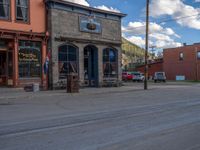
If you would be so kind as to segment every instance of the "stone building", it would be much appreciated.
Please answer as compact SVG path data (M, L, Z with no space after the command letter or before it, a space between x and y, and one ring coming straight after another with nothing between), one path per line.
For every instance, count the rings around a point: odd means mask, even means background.
M60 0L47 0L45 1L47 9L48 30L50 34L50 38L49 45L51 53L51 58L49 72L49 85L54 88L58 86L61 86L66 83L66 75L71 72L75 72L78 74L80 83L83 86L100 87L108 83L119 83L121 80L121 19L126 16L125 14L106 11L94 8L84 6Z

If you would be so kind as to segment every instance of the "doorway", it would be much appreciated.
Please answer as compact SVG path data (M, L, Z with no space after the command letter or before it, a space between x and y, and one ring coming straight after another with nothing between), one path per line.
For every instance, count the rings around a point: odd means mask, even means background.
M6 51L0 51L0 86L5 86L7 83L7 65L6 60L7 56Z
M98 85L98 51L97 47L96 47L92 45L89 45L84 48L84 80L85 86L92 87L97 87Z

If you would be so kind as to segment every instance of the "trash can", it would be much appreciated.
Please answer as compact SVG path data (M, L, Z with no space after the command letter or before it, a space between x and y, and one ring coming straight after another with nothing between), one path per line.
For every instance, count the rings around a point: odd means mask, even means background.
M67 75L67 93L79 93L79 81L78 74L76 73L71 73Z
M37 92L40 91L40 84L39 83L35 83L31 86L33 86L33 92Z

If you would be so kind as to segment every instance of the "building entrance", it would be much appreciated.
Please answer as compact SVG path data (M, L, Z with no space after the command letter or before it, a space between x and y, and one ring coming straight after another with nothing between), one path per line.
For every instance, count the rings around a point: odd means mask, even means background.
M85 86L94 87L98 86L98 50L95 46L89 45L84 48L84 78Z
M6 51L0 51L0 86L2 86L6 85L7 81L7 66L6 68L7 65L6 60L7 56Z
M12 50L2 49L0 49L0 86L12 86L13 84L13 55Z

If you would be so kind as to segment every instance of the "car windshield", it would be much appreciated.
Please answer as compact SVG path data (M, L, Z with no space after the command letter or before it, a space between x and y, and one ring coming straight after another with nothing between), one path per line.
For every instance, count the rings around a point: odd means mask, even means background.
M160 72L156 74L159 76L164 76L164 73Z
M142 75L139 73L133 73L133 75L138 76Z

